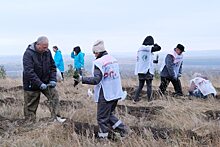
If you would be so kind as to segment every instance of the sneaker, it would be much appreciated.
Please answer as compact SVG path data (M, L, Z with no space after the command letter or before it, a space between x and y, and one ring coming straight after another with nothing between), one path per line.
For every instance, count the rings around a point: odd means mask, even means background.
M98 136L97 137L98 141L103 142L104 142L108 141L109 133L104 133L98 132Z
M152 96L151 98L148 98L148 102L154 101L153 100Z
M135 104L141 100L139 99L135 99L137 100L133 100L133 104Z
M135 104L138 103L134 100L132 101L134 105Z
M117 141L122 139L121 133L119 132L114 132L111 137L112 140Z
M175 97L182 96L184 95L181 93L174 92L172 95Z
M120 137L125 138L131 133L130 127L129 129L127 126L124 126L124 129L120 129L118 128L114 129L114 134L118 134Z
M56 120L61 123L62 123L66 121L66 119L64 118L62 118L58 116L57 115Z
M124 130L120 132L121 137L124 138L129 137L127 136L131 135L132 131L130 128L126 127L125 128Z
M105 143L109 141L110 140L106 137L97 137L97 140L100 142Z

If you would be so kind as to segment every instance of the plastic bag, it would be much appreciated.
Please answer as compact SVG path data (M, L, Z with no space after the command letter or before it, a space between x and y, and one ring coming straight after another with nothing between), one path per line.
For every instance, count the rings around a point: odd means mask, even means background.
M57 68L56 78L58 82L59 80L59 82L63 80L60 70Z

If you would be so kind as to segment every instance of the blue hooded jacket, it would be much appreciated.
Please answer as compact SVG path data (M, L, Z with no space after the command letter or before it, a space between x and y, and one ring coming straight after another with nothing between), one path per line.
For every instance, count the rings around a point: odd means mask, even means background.
M75 69L79 69L84 68L84 58L85 54L80 51L76 56L73 51L72 53L71 51L71 58L75 59L74 60L74 67Z
M62 51L58 50L55 52L54 59L56 67L61 71L59 72L64 72L64 64L61 52Z

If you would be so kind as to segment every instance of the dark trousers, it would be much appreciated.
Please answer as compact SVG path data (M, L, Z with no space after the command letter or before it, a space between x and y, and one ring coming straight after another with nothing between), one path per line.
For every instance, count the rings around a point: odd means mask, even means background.
M139 79L139 85L135 93L134 101L139 101L139 97L140 93L141 92L145 82L146 80L147 89L147 93L148 101L151 101L152 99L152 79L146 79L148 80L143 79Z
M24 91L24 115L26 120L35 121L36 119L36 113L40 100L40 96L41 92L47 97L48 101L49 109L51 113L51 117L54 118L55 118L60 115L59 112L59 98L57 90L54 88L47 88L46 90L38 91Z
M170 82L171 82L174 88L176 94L178 94L182 95L183 94L182 90L181 81L179 79L175 80L170 78L161 77L161 83L159 87L160 91L164 94L165 94L165 92Z
M108 133L110 129L108 128L111 127L111 129L117 129L123 132L124 130L125 132L125 125L113 114L115 110L118 100L107 101L103 98L105 97L100 97L98 102L97 111L97 119L100 131L100 133Z

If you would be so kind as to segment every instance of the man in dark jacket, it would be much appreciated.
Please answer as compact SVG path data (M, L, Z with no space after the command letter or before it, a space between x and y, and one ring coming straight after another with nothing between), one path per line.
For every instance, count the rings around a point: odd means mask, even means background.
M37 41L29 45L26 50L23 56L23 77L24 99L24 115L26 120L29 121L35 121L36 119L36 113L38 105L40 100L40 96L41 92L48 98L50 113L51 111L51 116L53 120L56 119L60 120L59 113L59 98L57 90L55 89L56 83L56 67L50 51L48 48L48 42L49 44L47 37L42 36L37 39Z
M162 67L161 74L160 72L161 79L161 83L159 87L160 91L164 94L165 94L166 89L170 82L173 84L175 92L174 95L181 96L183 95L181 84L179 77L181 76L182 72L183 54L182 54L184 51L184 46L180 44L178 44L176 48L170 53L166 56L164 65Z

